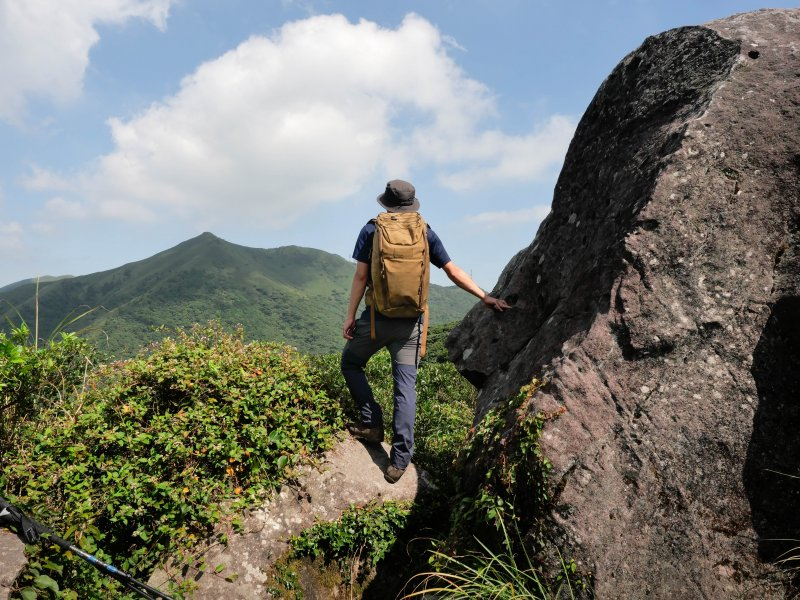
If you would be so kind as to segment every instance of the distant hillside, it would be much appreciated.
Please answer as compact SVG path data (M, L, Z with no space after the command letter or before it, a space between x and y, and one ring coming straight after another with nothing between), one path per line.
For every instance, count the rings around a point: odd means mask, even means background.
M156 326L176 327L216 319L228 326L243 324L247 338L286 342L305 352L325 352L341 350L341 329L355 265L341 257L318 250L293 246L270 249L257 249L231 244L208 232L149 258L101 273L39 283L39 336L48 336L69 313L99 307L72 328L88 329L86 336L96 340L102 349L116 356L130 356L141 346L164 335L152 330ZM460 320L476 300L458 288L431 285L430 300L432 324ZM0 296L18 311L30 325L34 319L35 283L26 283L1 290ZM3 303L4 316L17 323L16 312Z
M39 283L59 280L72 277L71 275L64 275L62 276L43 276L36 278L30 278L9 284L0 288L0 295L4 294L15 288L28 284L36 284L37 278Z

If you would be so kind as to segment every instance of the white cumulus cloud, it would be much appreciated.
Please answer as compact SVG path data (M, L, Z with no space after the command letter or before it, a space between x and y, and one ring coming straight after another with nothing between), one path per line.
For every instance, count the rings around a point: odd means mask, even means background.
M26 103L30 98L43 98L58 102L70 101L80 96L84 74L89 62L89 51L100 39L95 25L102 23L121 23L132 18L140 18L148 20L161 29L165 27L171 0L0 0L0 82L0 120L18 124L24 119Z
M468 144L455 147L463 152L458 158L460 162L455 169L440 178L442 184L455 190L461 190L495 184L499 182L542 180L560 167L574 133L577 123L574 119L556 114L549 119L545 125L524 136L511 136L498 131L483 132Z
M427 19L411 14L394 30L366 21L352 23L340 15L317 16L286 24L269 36L254 36L218 58L202 64L181 82L179 92L154 104L140 115L109 120L115 150L99 158L75 181L82 198L88 199L91 214L129 220L151 220L175 217L197 221L249 222L266 228L286 225L321 203L339 201L355 193L374 175L404 176L417 168L434 167L444 173L443 181L452 188L540 178L561 162L574 122L557 116L542 127L517 136L488 128L497 111L494 95L481 83L468 77L447 52L453 45ZM60 181L58 176L38 170L32 182Z

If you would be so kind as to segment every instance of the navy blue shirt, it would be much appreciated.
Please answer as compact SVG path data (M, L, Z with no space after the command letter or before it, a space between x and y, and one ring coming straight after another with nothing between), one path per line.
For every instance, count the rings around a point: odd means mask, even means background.
M375 229L374 223L368 222L361 230L357 239L352 258L360 262L366 263L370 263L370 256L372 248ZM436 268L441 268L451 261L451 260L440 239L434 231L428 225L427 230L427 235L429 247L430 261ZM376 310L375 313L377 320L389 319ZM365 310L361 318L365 318L368 310Z
M375 225L369 221L361 230L357 239L353 253L352 258L360 262L369 263L375 229ZM431 264L440 269L451 260L440 239L434 231L428 225L427 232Z

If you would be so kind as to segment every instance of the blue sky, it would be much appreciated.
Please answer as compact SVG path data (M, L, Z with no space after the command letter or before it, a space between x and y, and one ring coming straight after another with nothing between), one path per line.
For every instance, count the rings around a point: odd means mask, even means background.
M374 200L389 179L402 178L415 183L425 217L443 240L453 260L489 289L511 256L530 243L552 200L552 190L575 125L600 84L618 62L651 34L766 6L748 0L431 0L425 1L235 0L0 0L0 247L0 286L37 275L84 275L141 260L208 230L236 244L266 248L295 244L350 256L359 227L380 210ZM791 3L772 0L769 7L792 7Z

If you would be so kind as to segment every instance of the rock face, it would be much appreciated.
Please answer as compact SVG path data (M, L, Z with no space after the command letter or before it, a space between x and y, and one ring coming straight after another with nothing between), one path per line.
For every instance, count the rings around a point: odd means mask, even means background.
M478 417L536 375L550 382L530 410L566 408L565 414L545 426L543 446L554 467L551 481L559 492L550 517L560 536L594 573L598 598L674 598L783 597L783 588L765 583L763 575L774 570L767 562L794 545L775 539L800 539L800 481L779 473L797 475L800 457L800 193L800 10L762 10L694 27L683 27L649 38L619 64L601 86L578 126L555 190L552 208L531 245L517 254L505 268L493 292L515 305L500 315L475 308L447 340L451 359L480 388Z
M24 545L20 539L15 535L5 530L0 529L0 600L7 600L15 580L27 562L24 553Z
M352 505L362 505L372 501L413 500L431 486L428 475L411 464L397 484L388 484L382 475L389 463L389 447L385 444L380 448L366 445L348 437L328 454L319 468L303 467L295 484L285 486L260 509L247 514L241 535L228 531L229 545L214 544L203 554L209 567L204 576L195 570L184 573L171 573L172 569L155 572L149 581L150 585L166 590L168 579L194 579L198 587L191 597L195 600L250 600L269 597L266 584L267 574L277 559L289 549L288 538L315 524L315 520L335 521ZM310 589L304 585L303 594L309 598L334 598L337 590L313 589L314 582L309 580ZM211 572L220 564L226 567L218 576ZM225 580L232 575L236 576L234 581Z

